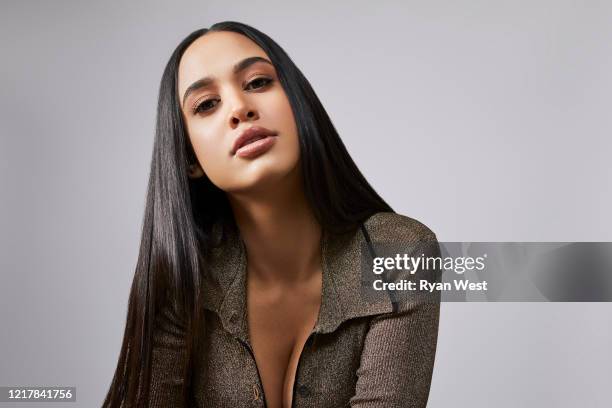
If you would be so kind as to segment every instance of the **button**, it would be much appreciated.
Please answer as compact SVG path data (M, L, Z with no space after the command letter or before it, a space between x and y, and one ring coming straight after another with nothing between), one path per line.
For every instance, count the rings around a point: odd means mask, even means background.
M297 389L298 394L302 397L306 397L310 396L311 392L309 388L305 385L300 385Z
M259 387L255 384L252 385L253 389L253 395L254 401L259 401L260 399L260 394Z

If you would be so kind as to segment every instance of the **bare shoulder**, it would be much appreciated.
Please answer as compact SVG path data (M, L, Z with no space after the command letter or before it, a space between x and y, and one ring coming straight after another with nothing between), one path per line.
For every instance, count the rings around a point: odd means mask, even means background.
M393 212L378 212L367 219L364 223L372 241L377 242L389 242L398 243L402 242L406 243L410 242L427 241L437 241L436 235L429 227L419 220Z

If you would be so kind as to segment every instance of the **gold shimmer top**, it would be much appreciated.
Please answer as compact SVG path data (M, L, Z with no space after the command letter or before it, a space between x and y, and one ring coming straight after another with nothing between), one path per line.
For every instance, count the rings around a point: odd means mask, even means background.
M384 408L426 407L429 394L437 341L439 317L439 302L420 302L402 301L393 304L388 296L376 302L367 301L361 294L361 249L363 243L396 243L437 242L435 233L417 220L391 212L373 214L356 232L333 236L324 231L322 237L322 296L318 319L299 357L293 388L292 407L337 408L341 407ZM201 372L192 373L197 407L266 407L266 401L248 334L246 299L246 251L240 235L230 238L226 245L214 250L209 261L211 278L205 284L205 332L199 365ZM171 308L165 308L156 318L152 359L151 407L180 407L184 348L184 328Z

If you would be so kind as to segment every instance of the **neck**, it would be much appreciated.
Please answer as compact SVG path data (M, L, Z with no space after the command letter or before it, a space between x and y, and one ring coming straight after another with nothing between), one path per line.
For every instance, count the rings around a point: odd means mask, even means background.
M227 194L238 227L246 248L249 277L264 285L284 284L289 285L303 282L315 276L319 272L321 261L321 245L322 229L311 211L300 182L279 183L266 192L234 194Z

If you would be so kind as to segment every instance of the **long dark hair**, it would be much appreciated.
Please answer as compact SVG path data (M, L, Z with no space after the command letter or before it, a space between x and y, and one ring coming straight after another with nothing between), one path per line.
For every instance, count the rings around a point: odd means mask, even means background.
M157 314L165 304L173 304L186 328L186 363L184 367L183 398L186 405L190 399L193 372L204 325L201 285L206 270L206 256L212 244L212 225L220 224L224 230L237 228L225 193L217 187L206 176L191 180L187 175L188 166L197 161L186 132L179 103L177 73L180 60L186 48L195 40L210 31L229 31L245 35L264 50L277 70L279 80L287 95L295 117L299 137L301 165L305 195L321 227L332 234L343 233L356 229L367 218L377 212L393 212L391 208L375 191L365 179L349 155L330 119L310 84L283 49L267 35L243 23L225 21L193 32L184 39L173 52L164 70L160 85L154 145L149 178L139 255L129 297L126 325L117 367L103 407L138 407L147 406L149 395L153 325Z

